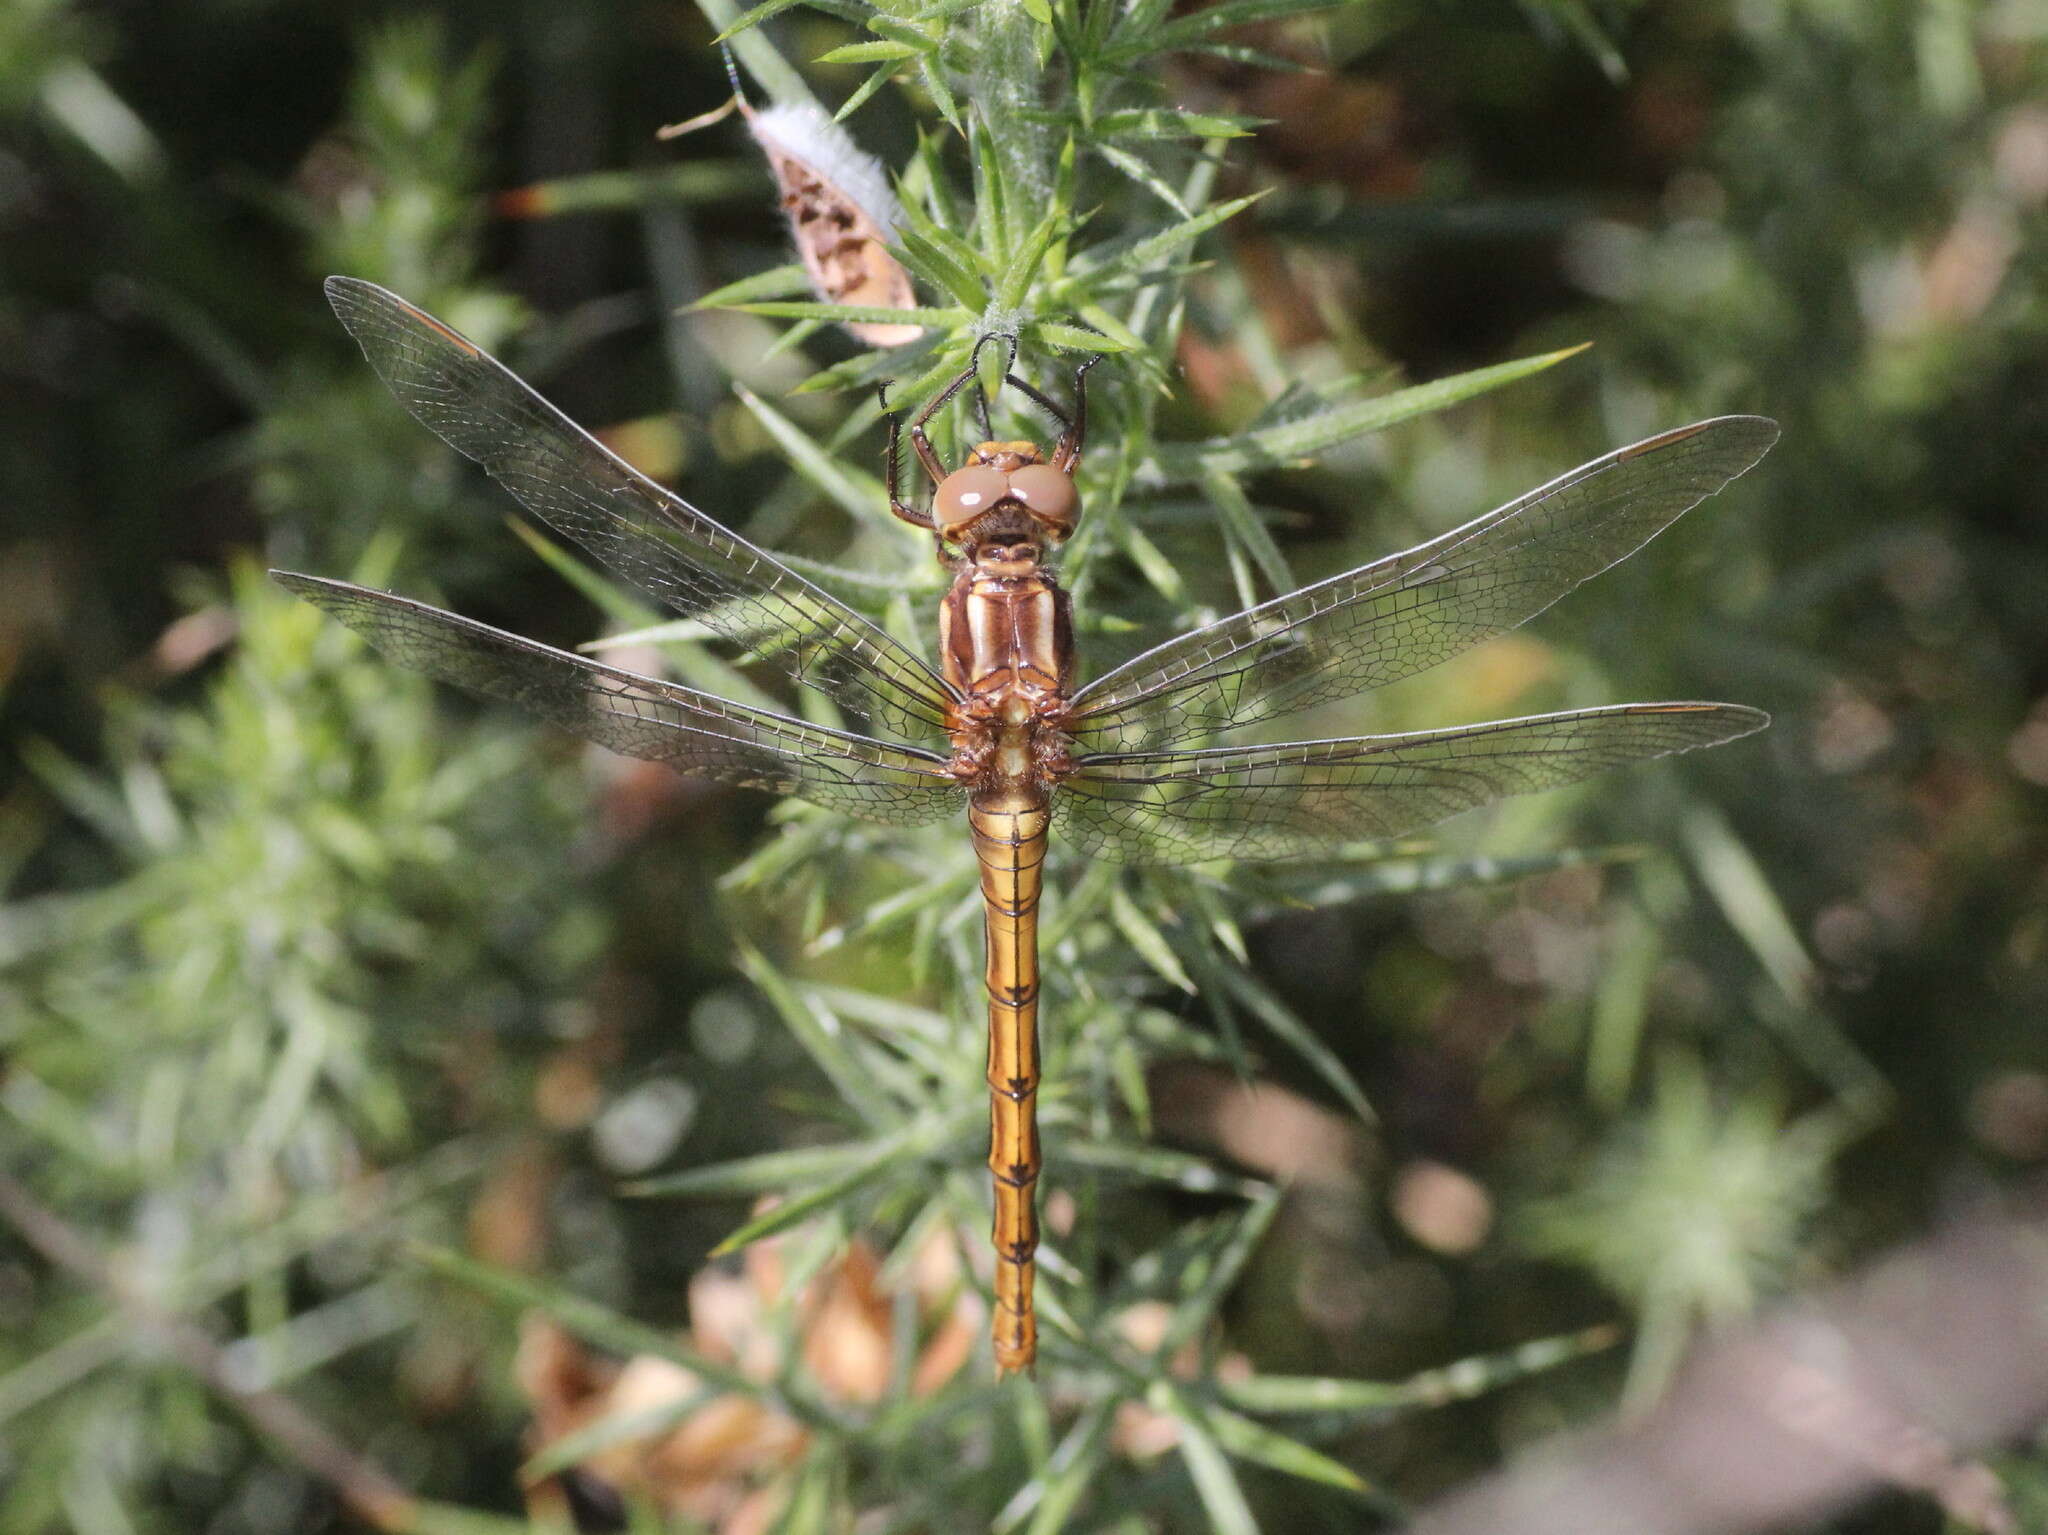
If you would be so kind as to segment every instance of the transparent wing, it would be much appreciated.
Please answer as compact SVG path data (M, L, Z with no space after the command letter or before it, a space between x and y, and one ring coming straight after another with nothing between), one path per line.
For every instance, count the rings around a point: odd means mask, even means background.
M1619 765L1724 743L1764 728L1769 716L1749 707L1715 703L1668 702L1616 706L1412 734L1181 752L1116 754L1088 757L1054 795L1056 831L1096 856L1124 863L1183 864L1218 858L1261 860L1301 856L1355 841L1399 836L1499 798L1573 783Z
M793 795L869 820L905 825L934 821L961 806L962 792L937 754L812 725L575 656L412 600L340 581L273 571L276 580L337 618L403 666L477 693L506 701L613 751L670 765L680 772L730 785Z
M1733 415L1680 428L1617 451L1420 546L1287 594L1156 647L1090 683L1076 694L1070 731L1089 750L1136 751L1185 743L1412 675L1521 624L1591 577L1628 556L1691 507L1755 464L1779 435L1774 421Z
M582 546L616 573L748 651L776 659L797 679L820 689L865 721L906 739L945 729L949 688L924 662L859 614L627 465L485 352L442 323L382 288L357 279L330 276L325 286L331 305L394 395L415 418L498 480L542 523Z

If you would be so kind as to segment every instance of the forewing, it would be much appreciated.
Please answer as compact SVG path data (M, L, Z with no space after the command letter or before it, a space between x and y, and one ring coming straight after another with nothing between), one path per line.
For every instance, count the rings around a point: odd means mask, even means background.
M1761 417L1731 416L1700 422L1619 450L1416 548L1308 586L1158 646L1085 686L1076 696L1070 731L1088 749L1131 752L1188 742L1407 677L1522 624L1581 583L1628 556L1674 520L1757 462L1778 436L1777 424Z
M620 753L667 764L680 772L730 785L790 794L866 819L902 825L930 822L959 807L963 795L938 755L813 725L574 656L415 601L344 582L274 571L277 580L359 633L398 664L483 695L509 702L588 740Z
M458 451L477 462L541 522L589 551L617 574L748 651L769 658L876 727L910 739L945 729L948 686L917 657L855 611L627 465L485 352L459 334L381 287L356 279L331 276L325 285L330 302L381 377L408 412Z
M1268 860L1328 851L1345 843L1400 836L1495 799L1570 784L1620 765L1732 741L1766 726L1767 714L1730 704L1674 702L1624 705L1412 734L1181 752L1115 754L1086 758L1055 795L1056 831L1096 856L1123 863L1182 864L1221 858Z

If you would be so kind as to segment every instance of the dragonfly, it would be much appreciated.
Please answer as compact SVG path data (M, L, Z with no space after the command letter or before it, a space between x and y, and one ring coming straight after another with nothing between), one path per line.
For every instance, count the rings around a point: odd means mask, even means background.
M520 708L599 745L717 783L795 796L851 816L907 828L966 813L984 905L994 1263L992 1343L999 1374L1032 1369L1038 1349L1033 1295L1041 1171L1038 916L1048 842L1055 834L1096 857L1132 865L1286 859L1403 835L1503 797L1562 786L1618 766L1730 742L1765 727L1768 715L1740 704L1684 701L1621 704L1411 733L1229 745L1229 732L1408 677L1514 628L1629 554L1759 460L1778 436L1772 420L1736 414L1677 428L1601 457L1427 542L1198 626L1079 683L1070 599L1046 562L1078 525L1088 367L1075 371L1069 410L1007 369L1001 377L1057 425L1053 444L992 440L984 391L974 389L984 440L949 470L925 428L978 375L977 358L915 417L907 436L932 489L921 503L900 493L901 417L888 412L887 493L892 514L928 534L952 578L937 613L937 666L814 582L632 468L476 344L398 296L359 278L331 277L326 295L384 383L412 416L503 485L531 516L679 614L835 702L850 730L813 723L558 650L403 596L314 575L272 573L402 666Z

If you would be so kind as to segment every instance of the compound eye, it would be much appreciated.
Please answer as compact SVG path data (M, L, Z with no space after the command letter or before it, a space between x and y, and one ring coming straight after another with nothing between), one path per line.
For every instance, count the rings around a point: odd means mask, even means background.
M1024 466L1010 473L1008 484L1010 494L1026 506L1036 520L1057 538L1065 538L1077 523L1080 511L1080 500L1071 476L1048 464L1039 463Z
M1009 482L1003 474L993 468L979 464L966 466L948 475L938 486L933 499L933 512L940 531L951 536L990 510L1010 492Z

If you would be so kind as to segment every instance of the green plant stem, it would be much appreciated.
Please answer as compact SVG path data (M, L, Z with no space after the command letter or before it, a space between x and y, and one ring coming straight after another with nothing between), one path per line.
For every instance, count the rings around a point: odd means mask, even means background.
M1005 253L1013 252L1022 232L1036 221L1036 212L1048 206L1053 196L1049 128L1042 119L1043 71L1038 50L1042 31L1018 0L990 0L978 11L975 107L1003 175L1009 227L1003 231Z

